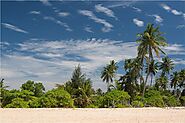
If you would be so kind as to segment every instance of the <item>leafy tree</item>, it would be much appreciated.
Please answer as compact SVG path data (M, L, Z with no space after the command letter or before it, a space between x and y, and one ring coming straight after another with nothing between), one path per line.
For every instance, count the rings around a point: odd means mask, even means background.
M165 54L160 47L162 46L166 46L167 45L165 41L164 37L161 36L162 33L159 31L159 27L155 28L154 28L153 24L148 24L145 31L142 33L138 34L138 38L137 42L140 43L138 47L138 57L142 59L144 59L141 61L144 61L145 58L147 65L148 63L148 67L146 77L144 83L143 94L142 92L143 97L144 97L146 86L147 81L150 74L149 67L150 67L150 63L154 60L153 57L154 57L153 52L159 57L159 53L162 52L164 54Z
M35 100L35 102L39 102L40 104L35 105L42 108L44 107L51 108L57 108L64 107L66 108L73 107L73 101L69 93L63 89L59 88L57 89L53 89L49 91L43 96L38 99L40 100Z
M10 87L9 86L5 86L3 81L5 80L3 78L0 82L0 106L1 108L4 102L4 99L8 90L6 88Z
M76 67L72 75L71 81L66 82L64 85L64 89L71 94L71 95L74 100L74 105L78 107L85 107L91 103L91 95L94 94L94 91L92 87L92 83L90 79L89 78L87 79L85 75L86 74L82 74L80 66Z
M25 83L23 85L22 83L21 90L27 90L31 92L33 92L36 97L40 97L44 94L45 88L42 83L35 83L34 81L29 80Z

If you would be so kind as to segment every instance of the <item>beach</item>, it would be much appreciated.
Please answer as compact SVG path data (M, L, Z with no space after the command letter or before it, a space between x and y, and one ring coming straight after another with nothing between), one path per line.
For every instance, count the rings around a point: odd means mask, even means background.
M69 109L61 108L16 108L6 108L1 108L0 111L0 122L3 123L185 123L185 108L101 108L97 109L87 108L73 108Z

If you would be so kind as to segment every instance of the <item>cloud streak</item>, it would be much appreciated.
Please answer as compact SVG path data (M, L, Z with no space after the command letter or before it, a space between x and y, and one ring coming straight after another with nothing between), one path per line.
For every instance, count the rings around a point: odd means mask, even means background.
M102 19L99 18L95 16L95 15L92 11L86 10L81 10L77 11L80 12L78 13L84 16L86 16L90 19L95 21L97 23L105 25L104 26L102 29L103 32L110 32L112 30L113 26L113 25L107 22L106 20Z
M55 17L48 16L43 17L44 20L48 20L53 22L61 26L65 27L65 30L68 31L72 31L72 29L65 23L61 21L54 18Z
M101 5L103 4L99 4L95 5L95 8L96 12L101 12L108 16L109 17L115 18L117 21L117 17L113 14L115 13L110 9L103 6Z
M6 28L14 31L23 33L27 34L28 32L18 27L8 23L2 23L2 25Z

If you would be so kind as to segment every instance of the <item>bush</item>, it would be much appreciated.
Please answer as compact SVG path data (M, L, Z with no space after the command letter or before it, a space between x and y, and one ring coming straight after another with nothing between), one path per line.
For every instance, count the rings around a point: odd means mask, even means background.
M184 105L185 107L185 96L181 96L180 100L183 107Z
M136 101L134 101L130 104L134 107L144 107L144 105L142 101L134 100Z
M164 107L165 106L164 103L163 98L160 93L159 91L153 90L149 90L145 95L145 97L146 105L150 106L154 107L152 106L157 107Z
M61 88L57 88L59 89L54 89L47 92L44 96L39 99L40 106L43 107L53 108L58 107L64 107L68 108L69 107L73 107L73 101L69 93L63 89Z
M5 108L29 108L28 102L27 102L20 98L14 98L11 103L5 106Z
M121 105L125 107L129 106L128 105L129 99L130 99L130 95L126 92L118 90L113 90L109 92L104 95L103 101L104 107L116 107Z
M175 96L171 95L172 96L163 96L163 99L166 105L166 106L173 107L181 105L180 104L179 100L176 99Z

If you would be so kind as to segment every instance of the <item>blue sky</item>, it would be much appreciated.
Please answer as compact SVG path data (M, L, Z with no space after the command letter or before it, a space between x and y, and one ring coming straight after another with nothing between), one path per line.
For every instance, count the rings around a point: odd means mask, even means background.
M92 78L94 88L102 87L102 89L106 88L105 83L101 82L100 75L102 69L110 60L114 59L119 63L120 67L118 74L122 74L122 61L127 58L132 58L136 56L136 34L142 32L148 23L152 23L156 26L160 26L160 31L165 32L164 36L166 38L169 45L163 49L173 59L177 70L185 67L185 6L185 1L173 2L153 2L129 1L109 2L87 1L89 2L73 1L69 2L65 1L52 1L43 0L39 1L17 1L11 2L1 1L1 72L1 76L5 78L7 84L13 88L17 88L27 80L42 81L47 89L53 88L56 83L62 83L70 79L73 68L79 64L82 66L83 72L86 72L87 76Z

